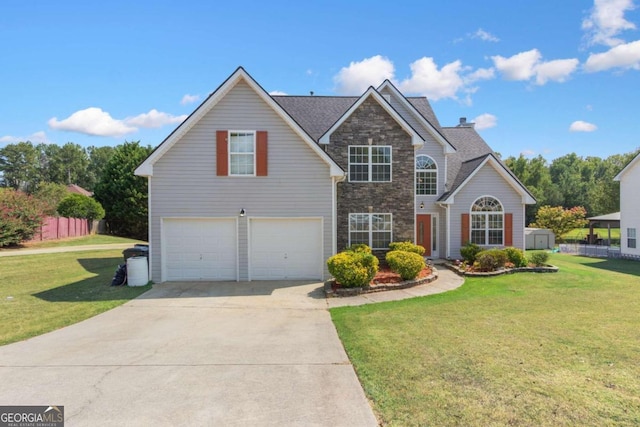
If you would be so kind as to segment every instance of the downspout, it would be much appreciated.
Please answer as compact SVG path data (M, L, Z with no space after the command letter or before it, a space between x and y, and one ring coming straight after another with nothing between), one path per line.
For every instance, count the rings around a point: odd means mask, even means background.
M148 190L147 189L148 197L148 242L150 243L152 240L152 211L151 207L152 205L151 192L152 194L151 187L151 176L147 176L147 180ZM148 267L150 274L149 273L150 280L153 280L153 267L154 245L150 244L149 245L148 263L149 263Z

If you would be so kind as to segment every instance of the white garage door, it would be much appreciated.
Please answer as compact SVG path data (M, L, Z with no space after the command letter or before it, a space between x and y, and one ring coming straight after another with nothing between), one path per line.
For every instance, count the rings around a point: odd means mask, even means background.
M312 279L322 279L323 268L322 249L322 224L321 219L306 219L291 218L287 219L251 219L250 224L250 280Z
M164 280L171 281L226 280L237 280L237 228L235 219L164 219L163 224L163 233L164 247L163 263L165 270Z

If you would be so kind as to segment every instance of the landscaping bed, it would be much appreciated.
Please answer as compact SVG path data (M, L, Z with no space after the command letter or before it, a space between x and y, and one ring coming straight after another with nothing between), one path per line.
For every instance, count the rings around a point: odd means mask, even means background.
M416 279L403 281L398 273L393 272L389 267L382 267L376 274L374 278L367 287L355 287L349 288L343 287L333 279L329 281L325 282L324 290L327 297L344 297L377 292L409 288L434 281L438 278L437 270L432 266L427 266L421 270Z
M482 277L489 277L523 272L540 273L555 273L559 271L558 267L551 265L539 266L502 268L495 271L476 271L472 269L462 268L462 267L452 263L445 263L445 267L461 276Z

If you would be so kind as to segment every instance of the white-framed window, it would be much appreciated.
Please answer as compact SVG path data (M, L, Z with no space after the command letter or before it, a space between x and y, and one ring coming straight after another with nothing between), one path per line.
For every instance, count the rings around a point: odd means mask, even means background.
M636 228L627 228L627 247L633 249L637 248L636 247Z
M253 131L229 131L229 147L228 151L229 159L229 176L255 176L255 151L256 133Z
M480 245L503 245L504 237L504 212L501 203L493 197L489 196L484 196L477 199L472 206L471 211L471 242Z
M437 166L434 160L429 155L418 155L416 158L416 195L437 195Z
M391 169L392 153L391 146L349 146L349 182L391 182Z
M373 249L387 249L392 240L392 214L388 213L351 213L349 216L349 245L360 244L366 244Z

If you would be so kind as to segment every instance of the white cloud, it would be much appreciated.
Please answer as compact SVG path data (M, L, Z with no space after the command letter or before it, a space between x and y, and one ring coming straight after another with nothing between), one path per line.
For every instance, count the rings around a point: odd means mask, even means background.
M628 43L618 45L603 53L590 54L584 65L584 69L588 72L595 72L607 70L612 68L635 69L640 69L640 40Z
M174 116L167 113L157 111L156 109L151 109L148 113L144 113L136 116L127 118L122 121L124 124L138 128L158 128L170 124L179 124L187 118L187 115Z
M535 67L542 57L540 53L536 48L529 51L519 53L508 58L503 57L499 55L491 57L496 68L504 75L507 80L529 80L535 73Z
M564 82L577 68L580 62L576 59L562 59L558 60L554 60L538 64L535 69L536 77L536 84L543 85L549 81Z
M359 62L351 62L348 67L343 67L334 78L334 82L336 85L336 93L352 95L362 93L370 86L377 86L387 79L393 79L394 75L394 65L390 60L380 55L377 55L370 58L367 58Z
M507 80L527 81L535 77L535 83L539 85L544 85L549 81L564 82L577 68L579 64L578 60L573 58L569 59L562 59L547 61L542 61L542 56L538 49L533 49L528 51L522 52L507 58L498 55L491 57L495 66Z
M478 116L472 120L475 124L475 130L481 130L491 128L497 126L497 116L487 113Z
M194 103L200 100L200 95L197 95L185 94L182 98L180 102L181 105L185 105L189 104Z
M274 91L269 92L269 95L276 96L283 96L288 94L286 93L278 90L274 90Z
M477 38L483 41L496 42L500 41L500 39L486 31L480 28L476 31L476 32L472 34L471 38Z
M48 121L48 124L52 129L82 133L97 136L122 136L129 133L135 132L137 129L124 123L120 120L113 119L108 112L96 107L91 107L84 110L77 111L67 118L60 121L55 116Z
M67 118L59 121L56 117L51 118L48 122L49 127L56 130L75 132L96 136L102 136L117 137L137 131L139 127L146 128L155 128L170 124L181 123L187 116L185 115L175 116L152 109L149 113L144 113L137 116L127 118L123 120L115 119L108 113L97 107L91 107L86 109L77 111Z
M530 157L534 155L535 155L535 151L528 149L524 149L520 154L525 157Z
M617 37L622 31L627 30L636 29L635 25L624 18L625 12L634 9L633 0L595 0L593 8L590 15L582 21L582 29L587 32L586 36L589 44L601 44L612 47L624 43L624 41Z
M570 125L569 130L572 132L592 132L596 130L597 130L597 126L591 123L585 122L586 121L577 120L579 121L575 121Z
M463 79L460 75L463 70L461 61L457 60L445 65L439 70L432 57L424 57L412 63L410 67L412 74L410 78L406 79L399 84L399 89L404 92L409 93L418 93L426 95L429 99L436 100L443 98L455 98L457 93L464 85Z
M464 80L466 84L470 84L482 80L487 80L495 78L495 68L480 68L465 76Z
M0 143L11 144L29 141L33 143L37 144L41 143L50 144L51 142L48 137L44 131L39 131L27 136L23 137L19 137L8 135L0 137Z

